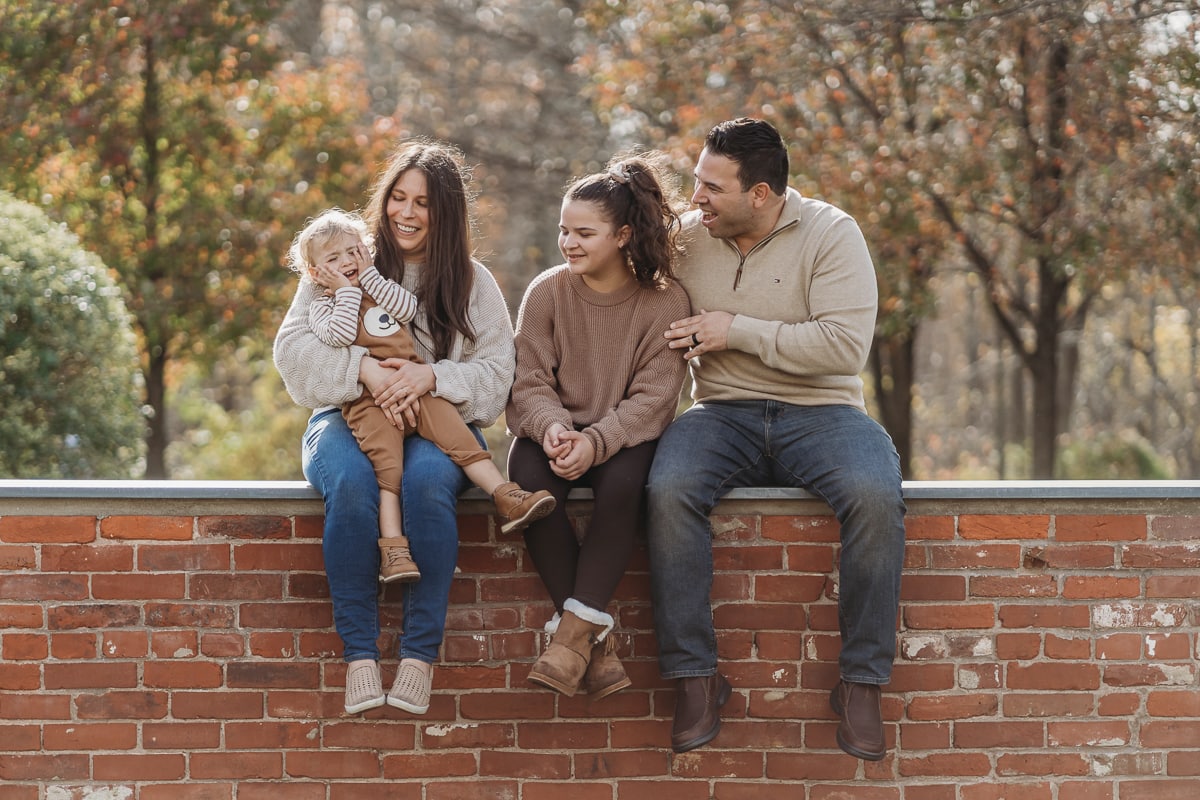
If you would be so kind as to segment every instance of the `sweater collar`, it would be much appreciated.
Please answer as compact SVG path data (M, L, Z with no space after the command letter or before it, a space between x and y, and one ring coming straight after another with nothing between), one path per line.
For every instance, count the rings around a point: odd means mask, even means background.
M787 187L785 195L785 204L778 221L773 229L772 233L788 225L801 220L802 215L803 197L798 191L791 187Z
M743 254L732 239L723 240L728 247L739 255L739 259L743 262L752 253L760 249L777 236L785 229L797 226L801 223L804 203L803 196L793 188L787 187L785 195L785 204L774 227L761 239L757 242ZM740 279L741 269L739 265L738 278ZM737 284L735 280L735 289Z
M568 284L577 295L584 301L595 306L614 306L624 302L638 292L640 285L635 279L616 291L605 293L596 291L587 286L582 277L571 272L567 267Z

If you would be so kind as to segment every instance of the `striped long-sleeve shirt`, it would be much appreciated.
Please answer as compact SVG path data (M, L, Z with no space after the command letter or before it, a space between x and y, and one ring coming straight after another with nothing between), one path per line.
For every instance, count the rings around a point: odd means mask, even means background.
M360 287L341 287L331 296L318 296L309 307L309 323L312 330L323 343L335 347L345 347L354 343L358 333L360 309L364 292L392 317L395 322L406 324L414 318L418 308L417 297L397 283L384 278L373 265L367 267L360 275Z

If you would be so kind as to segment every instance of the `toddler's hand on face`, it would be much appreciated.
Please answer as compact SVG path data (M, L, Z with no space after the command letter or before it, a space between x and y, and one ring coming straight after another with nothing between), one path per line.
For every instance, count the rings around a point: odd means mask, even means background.
M370 249L365 243L360 243L356 249L354 254L357 267L360 277L367 267L372 265L373 261Z
M337 269L327 264L315 264L310 271L310 275L315 283L325 288L330 295L339 288L352 286L351 281Z

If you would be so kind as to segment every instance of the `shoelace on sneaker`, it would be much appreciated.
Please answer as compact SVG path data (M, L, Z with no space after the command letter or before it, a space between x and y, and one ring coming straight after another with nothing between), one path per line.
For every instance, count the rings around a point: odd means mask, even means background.
M411 554L408 546L390 546L382 549L386 561L385 565L389 567L394 565L403 560L411 561Z
M505 490L501 493L497 495L496 499L505 498L509 498L516 502L518 502L524 499L531 494L531 493L522 489L518 486L514 486Z

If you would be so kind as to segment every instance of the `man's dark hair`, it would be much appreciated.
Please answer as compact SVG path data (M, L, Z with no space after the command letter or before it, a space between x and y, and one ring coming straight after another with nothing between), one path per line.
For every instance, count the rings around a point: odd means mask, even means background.
M786 147L778 131L769 122L751 118L740 118L719 123L710 130L705 141L705 148L711 153L723 156L738 164L738 174L741 190L746 191L759 182L766 183L775 194L784 195L787 186L789 165Z

